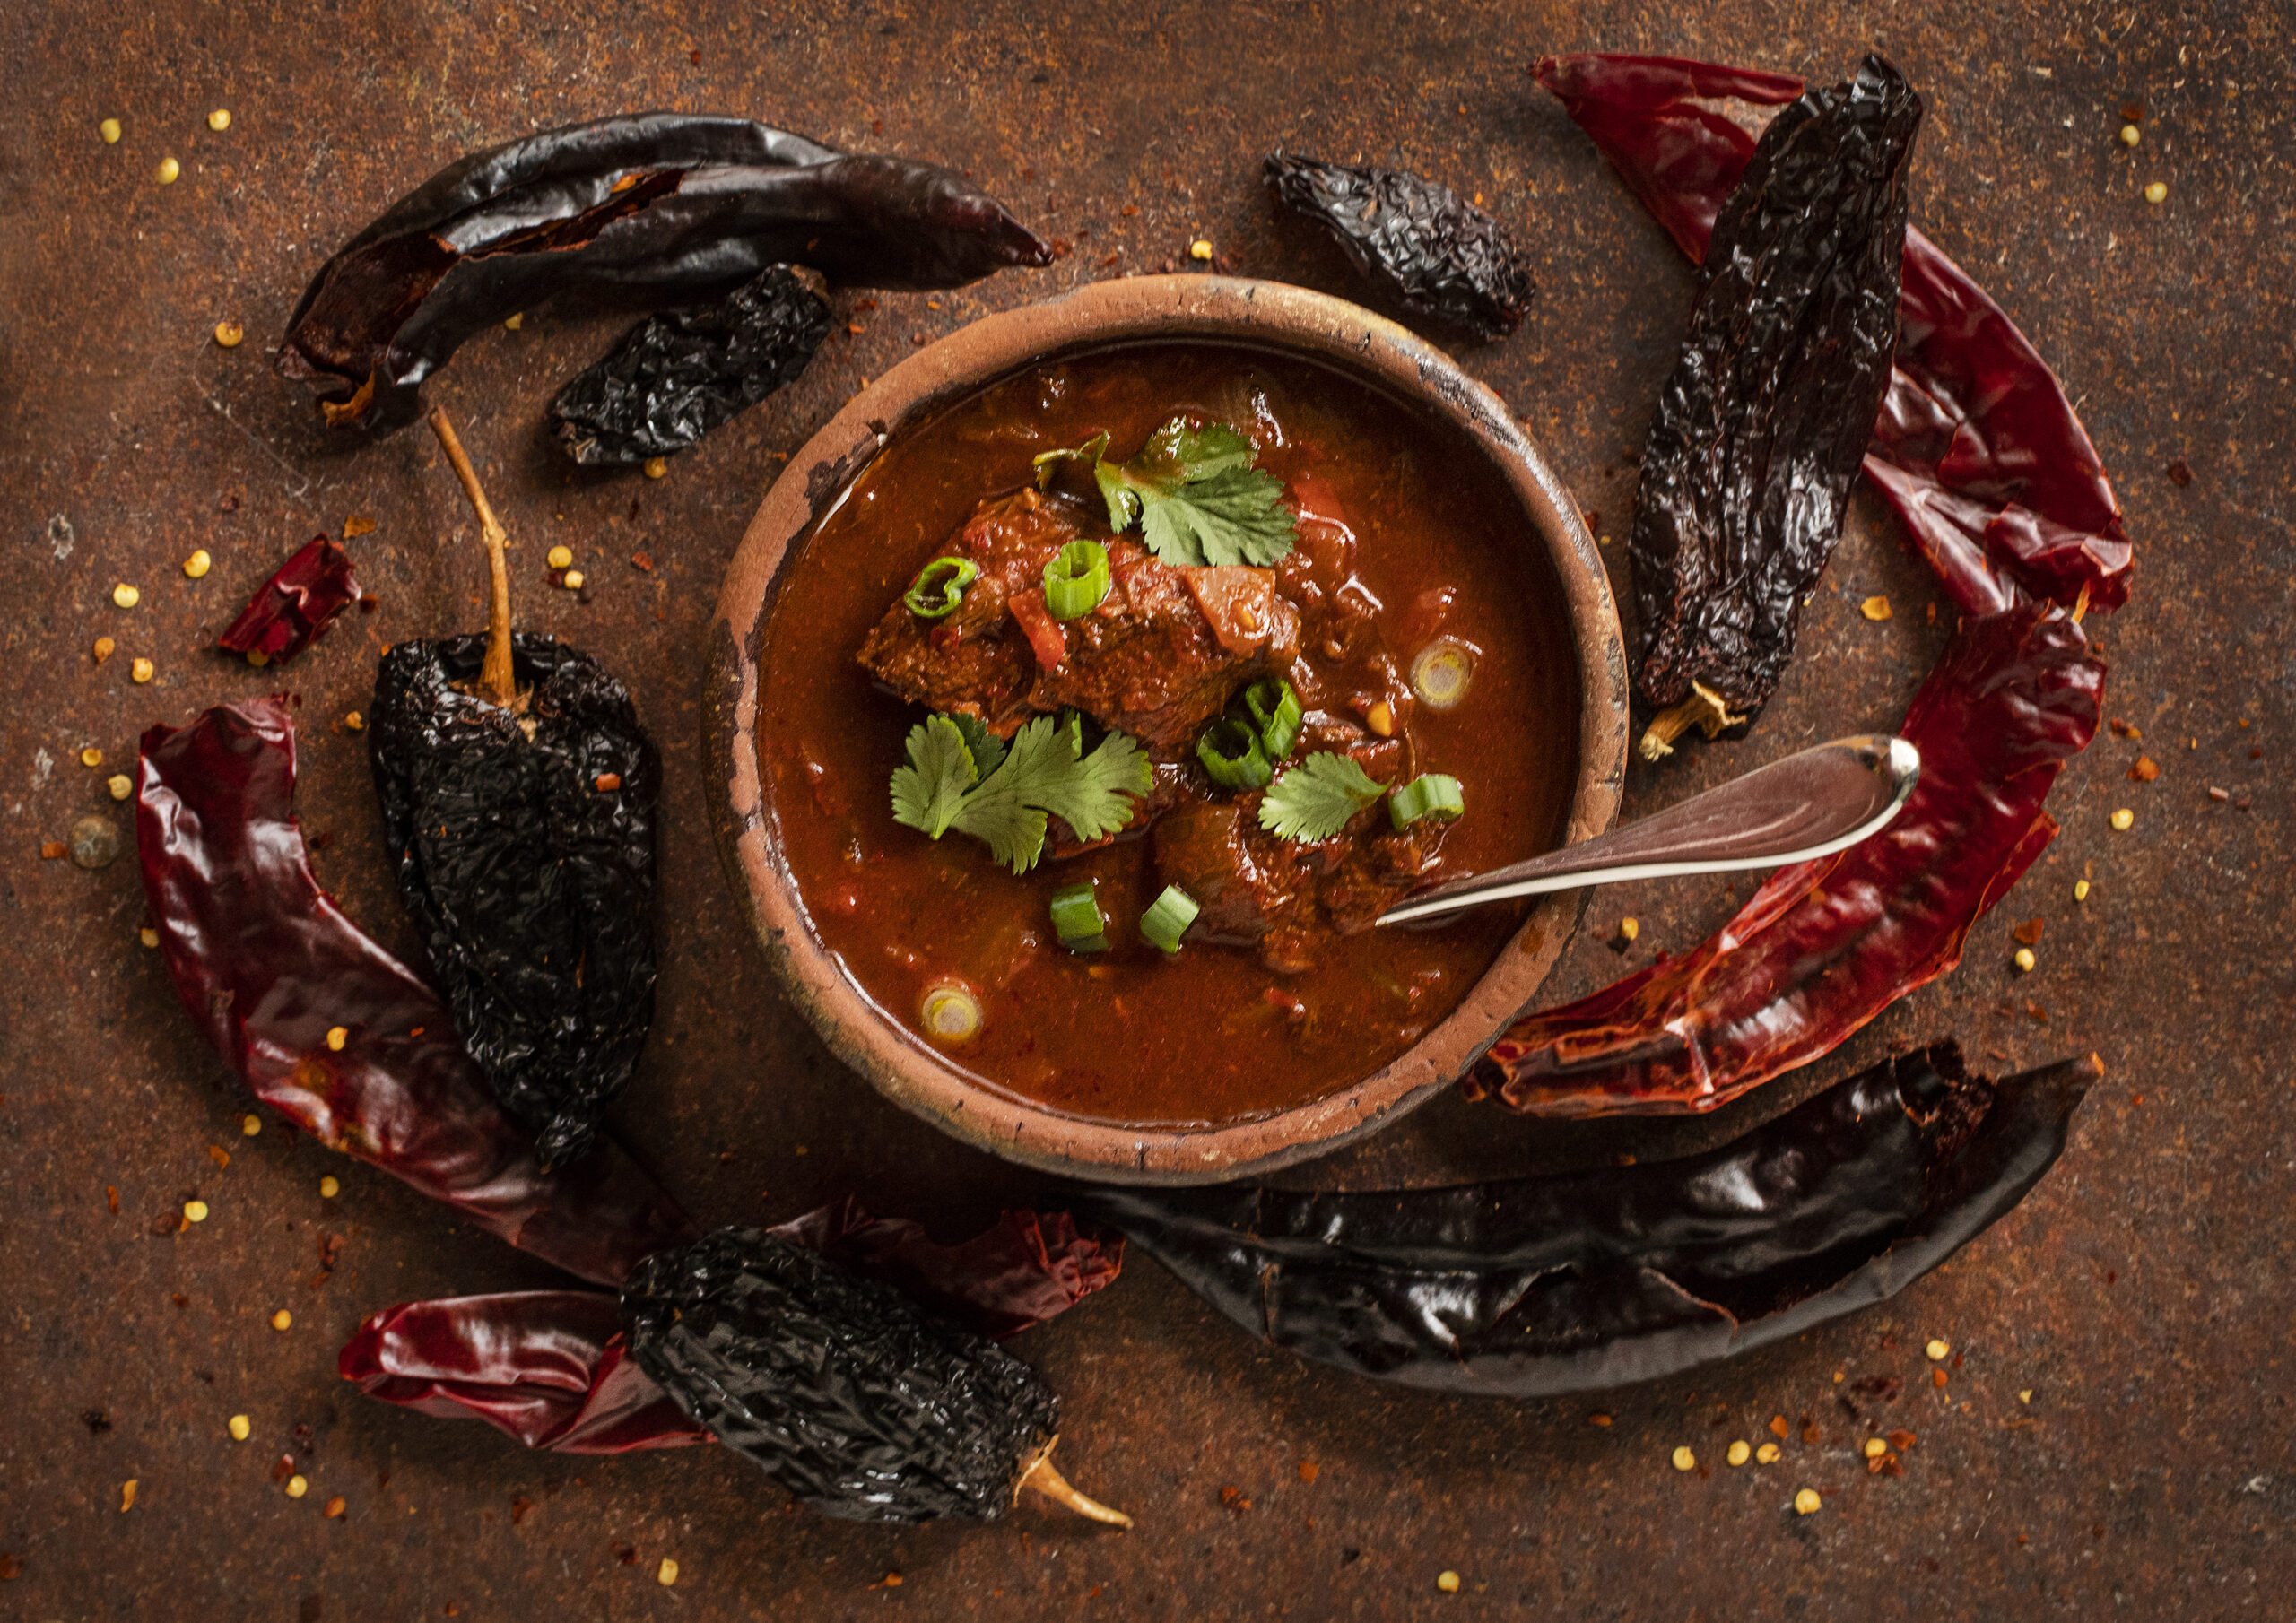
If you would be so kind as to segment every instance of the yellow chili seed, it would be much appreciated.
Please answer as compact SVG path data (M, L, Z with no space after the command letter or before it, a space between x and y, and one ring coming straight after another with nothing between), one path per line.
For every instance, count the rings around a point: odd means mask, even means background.
M565 569L573 563L573 554L570 549L561 544L551 548L547 555L547 566L553 569Z
M1675 1447L1671 1457L1674 1468L1679 1471L1688 1472L1695 1469L1697 1462L1693 1451L1686 1445Z
M148 949L155 949L161 944L158 931L147 925L139 931L139 938L143 945Z
M213 331L214 341L221 348L236 348L244 339L244 329L239 323L226 320L218 323Z
M1191 258L1199 262L1208 262L1213 257L1214 252L1213 244L1207 239L1199 239L1190 244L1189 254Z
M81 763L87 768L92 768L101 765L102 758L100 750L91 746L83 750L80 755Z
M1619 937L1625 942L1632 942L1639 939L1639 921L1632 916L1622 918L1618 930Z
M133 681L139 684L148 683L153 679L154 667L151 659L139 657L133 660L131 665L131 677Z
M581 571L574 569L567 569L563 576L563 585L569 591L578 591L585 583L585 577Z
M106 144L117 144L122 137L122 128L119 119L108 117L100 121L99 126L100 135Z
M1867 596L1861 604L1861 612L1866 619L1874 621L1883 621L1890 620L1892 616L1892 607L1886 595Z
M251 1421L246 1414L236 1414L229 1418L227 1428L231 1438L236 1441L247 1441L251 1433Z
M308 1480L302 1474L297 1474L291 1477L285 1485L285 1491L288 1497L299 1499L307 1494L309 1488Z
M1370 707L1366 718L1367 725L1373 733L1382 738L1392 737L1394 730L1394 713L1390 704L1384 699L1376 702Z
M2083 879L2075 881L2073 891L2074 899L2077 902L2084 902L2090 890L2090 881Z
M2144 190L2144 200L2150 204L2159 204L2164 202L2167 195L2167 187L2163 182L2155 181L2146 186Z
M197 579L204 577L212 568L212 556L205 549L198 549L185 559L181 567L184 574L189 578Z
M250 1113L243 1115L239 1126L244 1137L257 1137L262 1130L262 1121L257 1115Z
M1754 1457L1757 1462L1763 1464L1774 1463L1780 1457L1781 1450L1776 1443L1766 1443L1759 1447L1755 1452Z
M283 1332L291 1328L292 1321L291 1315L289 1310L283 1308L274 1312L270 1320L273 1328L276 1331Z
M231 121L231 114L227 108L218 108L208 114L206 122L210 129L219 133L228 129Z
M1939 1361L1948 1357L1951 1351L1950 1344L1943 1339L1932 1339L1926 1342L1925 1349L1926 1355L1931 1361Z
M192 1223L204 1222L209 1215L209 1206L203 1201L194 1199L184 1203L183 1211L184 1219Z
M1456 1571L1447 1569L1439 1573L1436 1580L1436 1585L1439 1591L1448 1593L1456 1593L1461 1588L1461 1578Z
M1752 1447L1745 1440L1736 1440L1730 1445L1726 1455L1726 1463L1734 1468L1744 1465L1752 1456Z
M126 774L115 774L107 780L107 787L112 799L117 802L125 802L133 793L134 785L132 781Z
M323 1199L334 1199L341 1190L339 1182L333 1175L322 1176L319 1185L319 1192Z
M643 465L644 475L649 479L659 479L665 476L666 470L666 458L657 456L648 459Z
M1809 1515L1818 1511L1822 1506L1821 1497L1815 1490L1805 1488L1797 1492L1794 1500L1794 1508L1799 1515Z
M1878 1457L1887 1452L1888 1445L1884 1438L1878 1436L1866 1438L1862 1449L1866 1457L1870 1459Z
M345 1046L349 1034L347 1028L338 1026L330 1028L326 1034L326 1040L327 1047L332 1051L340 1052Z
M162 186L174 183L179 177L181 170L178 161L172 156L163 158L156 168L154 178Z
M672 1586L676 1583L679 1574L678 1563L673 1558L665 1557L660 1562L657 1574L657 1584L665 1587Z
M2020 947L2013 956L2013 962L2020 972L2029 973L2034 970L2037 965L2036 956L2030 948Z
M2126 831L2133 827L2134 818L2133 809L2120 808L2112 812L2109 819L2110 827L2117 831Z
M506 319L503 324L506 330L517 331L521 329L523 323L523 312L514 314Z
M133 609L140 600L140 591L134 586L124 581L116 585L112 595L115 604L123 609Z
M2136 146L2142 141L2141 131L2137 126L2132 123L2123 125L2119 133L2119 138L2124 144L2132 147Z
M92 647L92 655L97 664L100 664L107 660L116 649L116 641L109 636L98 637Z
M120 1510L123 1514L131 1509L135 1502L140 1480L136 1479L129 1479L122 1484Z
M2021 1403L2030 1405L2033 1393L2033 1389L2022 1389L2018 1393Z
M246 656L248 664L252 667L260 669L267 666L269 660L268 655L259 650L249 650Z
M363 730L366 724L362 714L356 710L346 713L343 722L347 729L355 732Z

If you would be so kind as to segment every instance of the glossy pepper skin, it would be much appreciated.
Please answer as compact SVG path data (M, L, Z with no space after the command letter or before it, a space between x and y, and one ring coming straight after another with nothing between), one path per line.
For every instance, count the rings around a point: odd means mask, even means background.
M487 644L482 635L399 644L383 658L370 716L370 758L391 857L459 1034L505 1107L538 1134L536 1155L544 1168L578 1159L588 1150L603 1111L630 1081L650 1025L656 975L653 938L659 759L621 683L590 658L544 635L515 635L512 665L528 703L520 716L474 692Z
M1906 170L1922 114L1922 101L1893 67L1870 56L1849 83L1807 93L1772 119L1721 212L1707 250L1700 289L1675 367L1664 387L1644 454L1630 551L1643 638L1637 695L1659 710L1683 702L1699 681L1743 715L1766 704L1793 652L1801 606L1839 542L1850 490L1890 377L1907 219Z
M573 461L587 465L639 464L683 450L798 377L830 331L829 306L785 266L776 265L716 304L653 315L635 327L606 355L570 380L550 403L549 413L559 446Z
M464 157L398 201L337 252L312 279L291 317L277 360L283 375L320 383L330 423L389 432L421 415L420 384L471 336L562 293L622 308L657 309L722 299L775 264L804 264L846 285L917 290L960 286L1005 267L1049 265L1050 250L997 203L947 169L900 158L847 154L792 134L735 117L651 111L545 131Z
M629 1348L639 1365L720 1442L744 1454L812 1509L843 1519L913 1523L949 1516L990 1521L1012 1507L1022 1475L1055 1441L1058 1399L1033 1370L980 1337L922 1309L896 1289L839 1269L810 1249L767 1231L738 1227L717 1230L683 1249L651 1257L622 1288L622 1312Z
M137 846L145 897L167 969L192 1020L261 1101L326 1144L404 1181L511 1244L589 1280L617 1286L639 1259L699 1232L678 1203L610 1139L577 1165L546 1175L536 1168L535 1135L505 1112L457 1035L446 1001L344 917L316 881L294 812L295 733L283 698L213 707L183 728L152 727L142 740L136 800ZM326 1040L335 1027L346 1033L340 1050Z
M1700 1157L1565 1176L1431 1189L1314 1194L1241 1186L1184 1192L1104 1188L1078 1192L1079 1207L1119 1227L1234 1324L1294 1354L1369 1377L1458 1394L1527 1398L1619 1387L1734 1357L1881 1301L1936 1265L2021 1201L2064 1149L2070 1114L2101 1071L2092 1056L1992 1082L1969 1074L1948 1042L1859 1072L1726 1146Z
M1399 299L1406 308L1493 341L1517 329L1527 309L1533 284L1509 238L1496 220L1440 184L1405 170L1330 162L1278 150L1266 156L1263 176L1279 204L1326 227L1360 272Z
M297 551L269 577L221 636L216 646L231 653L260 655L265 664L282 663L298 654L322 634L344 608L360 598L361 589L346 551L323 533Z

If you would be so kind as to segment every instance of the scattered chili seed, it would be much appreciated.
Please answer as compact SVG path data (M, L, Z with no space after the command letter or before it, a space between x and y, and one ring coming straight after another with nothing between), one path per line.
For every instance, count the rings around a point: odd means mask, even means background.
M341 1052L344 1047L349 1035L346 1028L338 1026L330 1028L326 1035L326 1046L332 1051Z
M139 1483L138 1479L129 1479L122 1484L120 1510L123 1514L131 1509L135 1502Z
M218 323L213 330L213 338L218 346L228 349L237 347L244 339L244 328L238 323L228 319Z
M299 1473L290 1477L285 1486L285 1493L291 1498L299 1499L306 1495L309 1489L308 1479Z
M268 665L269 657L259 650L249 650L246 656L248 664L252 667L259 669Z
M112 799L117 802L125 802L133 792L133 782L126 774L115 774L107 780L107 786Z
M618 791L622 785L621 775L611 773L599 775L596 780L596 789L601 793L613 793Z
M1736 1440L1730 1445L1726 1455L1726 1463L1733 1468L1744 1465L1752 1456L1752 1446L1744 1440Z
M348 730L355 732L365 730L365 720L361 712L355 710L346 713L344 718L344 725Z
M2109 819L2110 827L2117 831L2126 831L2133 826L2134 819L2133 810L2126 808L2120 808L2112 812Z
M207 115L206 122L210 129L219 133L228 129L232 117L230 111L224 108L217 108Z
M1671 1457L1674 1468L1679 1471L1686 1472L1695 1470L1697 1462L1693 1451L1686 1445L1675 1447Z
M274 1312L270 1322L275 1331L283 1332L291 1328L292 1320L291 1312L284 1307Z
M2030 973L2037 967L2036 956L2030 948L2020 947L2013 956L2013 961L2016 968L2021 972Z
M1861 604L1861 614L1870 621L1885 621L1892 617L1892 606L1885 595L1868 596Z
M504 320L503 325L507 331L519 331L523 325L523 311L513 315Z
M143 945L148 949L156 949L161 942L157 930L145 925L139 932L139 938Z
M569 547L561 544L552 547L547 555L547 566L552 569L565 569L573 563L573 553Z
M140 591L130 583L121 582L116 585L112 595L115 604L123 609L133 609L140 600Z
M1621 919L1618 928L1619 938L1627 942L1631 943L1639 938L1639 921L1630 916Z
M185 560L181 567L184 574L190 578L196 579L205 577L212 566L212 558L209 552L204 549L196 550Z
M2084 902L2090 891L2090 881L2084 878L2075 881L2073 890L2073 896L2076 903Z
M103 758L100 749L91 746L83 749L80 753L79 759L83 767L91 768L100 766Z
M151 659L139 657L133 660L131 665L131 677L133 681L139 684L149 683L154 675L154 667Z
M569 568L564 573L562 584L569 591L578 591L585 583L585 576L581 570Z
M2124 144L2132 147L2137 145L2141 140L2141 132L2137 126L2132 123L2124 125L2119 133L2119 138Z
M657 1580L659 1584L665 1587L672 1586L676 1583L679 1574L678 1563L673 1558L665 1556L660 1562L657 1574Z
M119 119L108 117L100 122L99 130L101 139L108 144L117 144L122 137L122 128Z
M1461 1586L1461 1578L1456 1571L1446 1570L1439 1574L1436 1582L1436 1585L1439 1591L1447 1593L1457 1593Z
M200 1200L194 1199L186 1202L183 1207L183 1215L187 1221L193 1223L204 1222L210 1214L207 1203Z
M2018 1394L2021 1403L2030 1405L2033 1393L2033 1389L2022 1389Z
M102 636L96 639L92 647L92 655L95 661L100 664L109 658L115 650L117 646L113 638L108 636Z
M2146 202L2152 204L2160 204L2165 201L2168 188L2164 183L2156 181L2147 185L2144 190L2144 195Z
M155 178L158 183L163 186L174 183L179 177L181 170L178 161L172 156L163 158L156 168Z
M322 1198L333 1200L340 1192L340 1182L332 1175L322 1176L319 1185L319 1192Z
M1881 1436L1874 1436L1866 1439L1863 1446L1864 1455L1870 1460L1888 1453L1888 1443Z
M1798 1515L1807 1515L1816 1513L1822 1507L1822 1497L1814 1489L1805 1488L1796 1492L1794 1501L1794 1507Z
M251 1113L242 1115L240 1128L243 1136L251 1137L258 1135L262 1129L262 1122L258 1116Z
M1394 729L1394 713L1391 705L1382 699L1370 706L1366 716L1366 725L1375 735L1384 738L1392 736Z
M1192 242L1189 248L1189 256L1193 259L1201 262L1207 262L1213 259L1214 253L1213 246L1208 239L1199 239Z
M1941 1360L1949 1356L1951 1350L1950 1343L1943 1339L1931 1339L1926 1344L1925 1354L1932 1361Z
M1776 1462L1780 1456L1781 1451L1776 1443L1767 1443L1756 1450L1754 1456L1758 1463L1768 1464Z
M660 479L666 474L666 458L657 456L647 460L643 465L644 475L649 479Z
M233 1441L247 1441L251 1433L251 1423L248 1416L236 1413L228 1419L227 1429Z

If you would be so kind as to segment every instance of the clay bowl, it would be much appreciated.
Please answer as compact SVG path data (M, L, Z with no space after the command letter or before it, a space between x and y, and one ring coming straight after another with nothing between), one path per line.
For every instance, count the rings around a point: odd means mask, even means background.
M1499 399L1439 351L1396 324L1328 295L1274 282L1190 274L1110 281L981 320L924 349L864 388L804 447L768 492L728 568L709 638L704 720L720 847L735 892L785 992L835 1054L891 1099L963 1141L1005 1159L1064 1175L1127 1183L1198 1184L1270 1170L1333 1149L1390 1120L1463 1073L1511 1016L1531 1000L1576 926L1584 892L1544 898L1458 1008L1385 1069L1309 1105L1253 1119L1182 1129L1144 1129L1072 1117L987 1089L895 1024L861 992L816 938L784 859L755 742L764 636L784 567L816 517L902 429L1010 373L1059 354L1143 339L1208 339L1307 357L1361 378L1456 430L1460 456L1485 458L1500 472L1561 584L1582 696L1579 754L1565 843L1603 832L1617 812L1627 742L1628 682L1619 624L1597 551L1570 498Z

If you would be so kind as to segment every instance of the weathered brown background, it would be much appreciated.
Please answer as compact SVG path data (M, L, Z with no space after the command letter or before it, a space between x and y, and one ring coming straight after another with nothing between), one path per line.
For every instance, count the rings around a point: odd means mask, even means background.
M15 0L0 23L0 1617L47 1619L2288 1616L2296 1583L2296 1416L2292 1416L2290 27L2285 5L41 4ZM1149 270L1205 235L1224 266L1347 291L1335 256L1278 227L1256 178L1270 144L1402 163L1482 195L1526 247L1541 287L1515 338L1466 352L1615 537L1630 513L1638 445L1691 285L1689 273L1523 67L1565 48L1673 50L1838 77L1868 45L1886 49L1930 101L1916 170L1917 221L1979 275L2066 378L2108 463L2140 549L2134 604L2100 627L2114 667L2108 711L2141 727L2159 781L2126 781L2138 745L2111 735L2068 770L2051 805L2066 829L1949 980L1896 1008L1815 1074L1770 1087L1729 1119L1742 1125L1895 1045L1953 1032L1999 1067L2095 1048L2110 1072L2057 1168L2013 1218L1885 1308L1739 1365L1603 1398L1520 1405L1450 1402L1346 1380L1255 1347L1142 1261L1114 1290L1018 1345L1065 1394L1064 1460L1140 1529L1117 1537L1029 1509L994 1528L889 1531L796 1513L741 1461L711 1450L606 1461L529 1455L479 1426L415 1417L356 1397L333 1376L335 1350L366 1310L412 1297L542 1284L551 1277L367 1169L335 1159L275 1124L248 1141L235 1085L178 1011L141 921L132 861L95 873L41 860L152 723L281 685L202 650L247 593L295 543L372 518L352 548L381 611L344 623L284 683L303 698L306 821L333 837L318 859L351 914L402 951L413 945L380 862L362 742L335 723L366 700L384 643L476 621L477 555L456 491L427 435L354 448L326 443L266 353L305 278L362 221L463 150L544 125L668 106L749 114L834 143L940 159L1074 252L931 305L887 296L784 395L676 463L667 480L567 475L538 431L542 404L613 330L547 315L472 344L439 386L518 542L524 621L606 655L631 682L669 760L662 1011L618 1129L706 1221L777 1217L857 1187L876 1204L960 1226L1026 1182L896 1113L829 1062L769 985L704 833L693 662L716 580L780 463L863 378L977 315L1094 278ZM1892 725L1943 632L1924 613L1936 595L1868 501L1805 622L1786 689L1746 743L1636 771L1630 816L1786 748ZM1454 1101L1430 1109L1362 1152L1353 1174L1648 1157L1709 1138L1720 1125L1504 1130ZM1623 913L1643 922L1627 967L1718 923L1733 905L1720 881L1602 895L1551 989L1576 994L1622 967L1601 940ZM1895 1376L1903 1395L1861 1416L1919 1436L1902 1479L1868 1478L1838 1383ZM1773 1468L1719 1468L1775 1414L1814 1418ZM581 603L542 582L541 552L564 542L593 581ZM290 1500L266 1468L308 1424L309 1497ZM2009 966L2013 924L2047 920L2037 972ZM196 1191L214 1215L172 1237L148 1226ZM1933 1390L1921 1343L1948 1336L1965 1358ZM2144 143L2117 140L2123 102L2142 102ZM322 1236L342 1237L331 1279L314 1286ZM196 545L216 567L194 584L176 566ZM1821 1514L1788 1508L1795 1488L1825 1493Z

